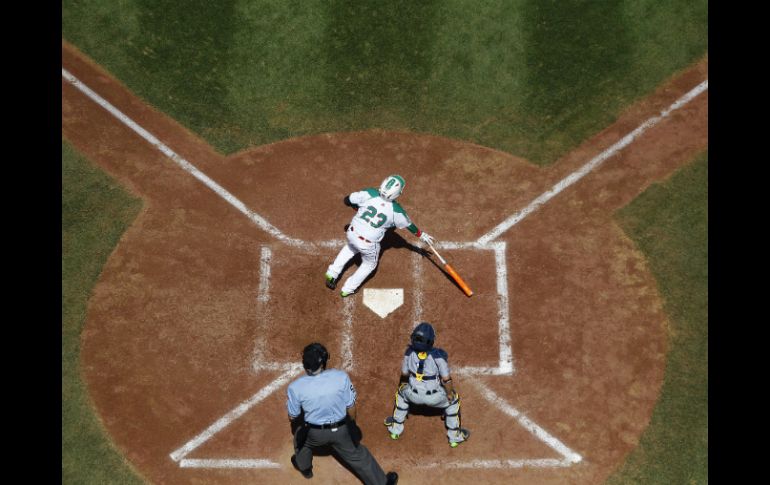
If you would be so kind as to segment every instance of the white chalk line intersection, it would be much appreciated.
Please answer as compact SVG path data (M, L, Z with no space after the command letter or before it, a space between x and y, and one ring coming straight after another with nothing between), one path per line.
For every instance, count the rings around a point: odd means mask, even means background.
M170 455L183 468L231 468L235 469L256 468L275 468L281 465L266 459L185 459L184 457L248 411L252 407L287 383L289 379L301 373L301 364L253 361L254 371L282 371L283 375L264 388L247 402L243 403ZM493 251L496 259L498 299L500 320L499 327L500 349L499 364L498 368L484 367L458 367L453 372L459 375L512 375L513 367L507 316L508 312L507 285L507 273L505 258L506 244L503 240L483 245L477 243L447 242L436 245L443 249ZM341 334L341 342L342 368L351 372L354 367L352 330L353 316L355 309L355 298L346 298L343 303L343 330ZM269 282L265 280L271 276L272 252L268 246L263 246L261 250L260 267L259 301L262 306L269 301ZM537 461L505 461L502 467L537 466L547 466ZM478 467L478 462L461 462L452 466L458 468Z
M239 418L254 406L269 396L295 376L301 372L302 368L300 364L293 365L293 372L286 372L260 390L248 399L220 418L198 435L170 454L173 461L179 461L187 455L234 421Z
M539 196L523 209L514 214L487 233L478 238L476 242L482 245L491 242L562 191L582 178L606 160L619 152L650 128L669 116L674 111L682 107L700 94L708 89L708 79L706 79L659 114L649 119L577 170L558 182L550 189ZM140 126L62 67L62 76L71 84L167 156L248 217L258 226L285 244L297 247L313 247L314 244L287 236L258 214L247 208L242 202ZM323 246L341 244L336 241L322 241L316 245Z
M563 459L575 464L582 460L581 456L573 451L556 438L519 411L510 405L479 380L470 381L478 387L485 398L494 404L505 413L515 419L522 426L535 436L561 455Z
M510 217L473 243L453 243L441 244L444 248L467 249L488 249L491 242L563 190L573 184L628 145L644 132L709 88L707 79L670 106L658 116L651 118L603 152L532 201L528 206ZM69 82L201 182L252 220L256 225L287 245L298 247L312 245L301 240L287 236L258 214L247 208L242 202L85 85L62 67L62 76ZM235 460L183 459L185 456L279 388L298 373L299 364L269 363L278 369L295 371L286 373L269 384L252 397L218 420L203 432L169 455L175 461L182 461L179 466L190 467L229 467L244 468L281 467L270 460ZM498 397L489 389L477 382L486 397L538 437L548 443L555 441L554 449L564 456L564 460L478 460L455 463L456 468L537 466L538 462L550 466L568 466L581 460L580 456L573 452ZM469 375L510 375L513 371L513 359L510 350L510 333L507 310L508 301L507 276L500 278L500 261L505 262L504 250L494 246L498 276L497 287L500 305L500 359L498 368L470 367L458 369L457 373ZM345 304L346 328L352 325L352 301ZM315 244L321 247L335 247L341 245L343 241L322 241ZM266 301L262 291L267 295L267 283L260 285L260 301ZM352 353L348 352L349 359L344 362L344 368L353 368ZM353 347L348 334L343 340L343 349ZM269 263L270 256L263 251L262 268Z
M245 204L163 143L153 135L139 125L95 92L62 67L62 76L71 84L111 114L121 122L177 164L184 170L189 173L255 223L259 227L280 241L290 246L299 247L308 246L304 241L287 236L261 216L247 208Z
M487 233L479 238L476 242L486 244L494 240L565 189L579 180L627 146L649 129L667 117L674 111L680 108L708 89L708 80L705 80L680 98L658 115L648 119L639 126L589 161L577 170L555 184L548 190L539 196L524 208L511 216Z

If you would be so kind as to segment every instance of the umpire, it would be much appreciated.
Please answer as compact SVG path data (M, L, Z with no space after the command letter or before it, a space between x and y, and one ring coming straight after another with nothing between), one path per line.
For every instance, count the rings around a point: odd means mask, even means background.
M356 414L355 402L357 394L346 372L336 369L326 369L329 354L325 347L319 343L311 343L303 349L303 366L307 374L293 381L288 387L287 409L294 433L294 445L295 453L291 458L292 465L306 478L313 478L312 468L313 450L329 444L338 455L358 476L367 485L396 485L399 476L394 472L385 473L366 447L360 443L361 432L355 422Z

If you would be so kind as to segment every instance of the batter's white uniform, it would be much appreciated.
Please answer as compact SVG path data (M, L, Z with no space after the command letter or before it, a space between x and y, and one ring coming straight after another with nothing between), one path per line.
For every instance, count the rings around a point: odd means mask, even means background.
M357 213L353 218L346 233L347 242L340 251L334 261L328 268L327 273L337 279L347 262L357 254L361 254L362 262L358 269L345 282L342 288L342 292L349 293L355 292L365 279L377 267L380 249L380 242L389 228L406 228L415 235L419 237L422 233L411 221L403 208L396 202L387 201L381 197L378 190L374 188L368 188L348 195L350 202L358 206Z

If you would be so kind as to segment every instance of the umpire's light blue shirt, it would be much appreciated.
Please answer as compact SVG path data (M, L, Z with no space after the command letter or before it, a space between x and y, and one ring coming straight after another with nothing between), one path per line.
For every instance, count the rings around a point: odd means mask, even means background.
M347 373L337 369L328 369L316 375L312 376L308 375L298 378L289 385L287 391L288 398L286 403L289 416L296 418L304 410L305 414L304 418L306 422L317 425L339 422L346 416L348 407L354 406L357 394Z

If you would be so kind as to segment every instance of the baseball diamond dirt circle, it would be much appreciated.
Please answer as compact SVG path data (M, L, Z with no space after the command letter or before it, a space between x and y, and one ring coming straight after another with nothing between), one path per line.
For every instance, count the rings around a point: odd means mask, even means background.
M175 161L62 77L62 137L144 200L144 209L110 257L90 301L82 343L82 371L97 412L113 441L145 478L152 483L306 483L289 462L292 450L285 404L285 385L297 375L302 347L318 340L330 349L329 366L347 368L359 394L359 420L365 443L385 469L398 470L403 484L423 480L426 466L431 468L431 482L600 484L636 445L657 400L665 366L667 321L656 285L640 252L612 220L612 215L655 181L665 179L707 146L707 90L657 121L628 145L514 225L493 233L497 226L707 79L707 58L625 112L618 121L545 170L496 150L427 134L377 131L332 133L287 140L224 157L174 121L148 106L71 46L63 42L63 69L176 154ZM433 262L415 251L419 241L406 231L397 231L387 243L377 271L364 288L403 288L404 304L383 319L363 305L361 293L344 300L324 286L323 273L343 240L343 227L352 215L341 199L354 190L376 185L389 173L400 173L407 183L400 200L416 224L436 237L441 252L473 287L474 296L467 299ZM431 322L437 330L437 345L447 350L462 404L462 424L473 432L468 442L453 450L447 445L442 423L437 416L411 415L400 441L391 442L381 420L391 413L402 353L413 325L422 319ZM318 483L357 483L354 477L331 457L317 457L314 470ZM229 201L179 165L182 158L230 195Z

